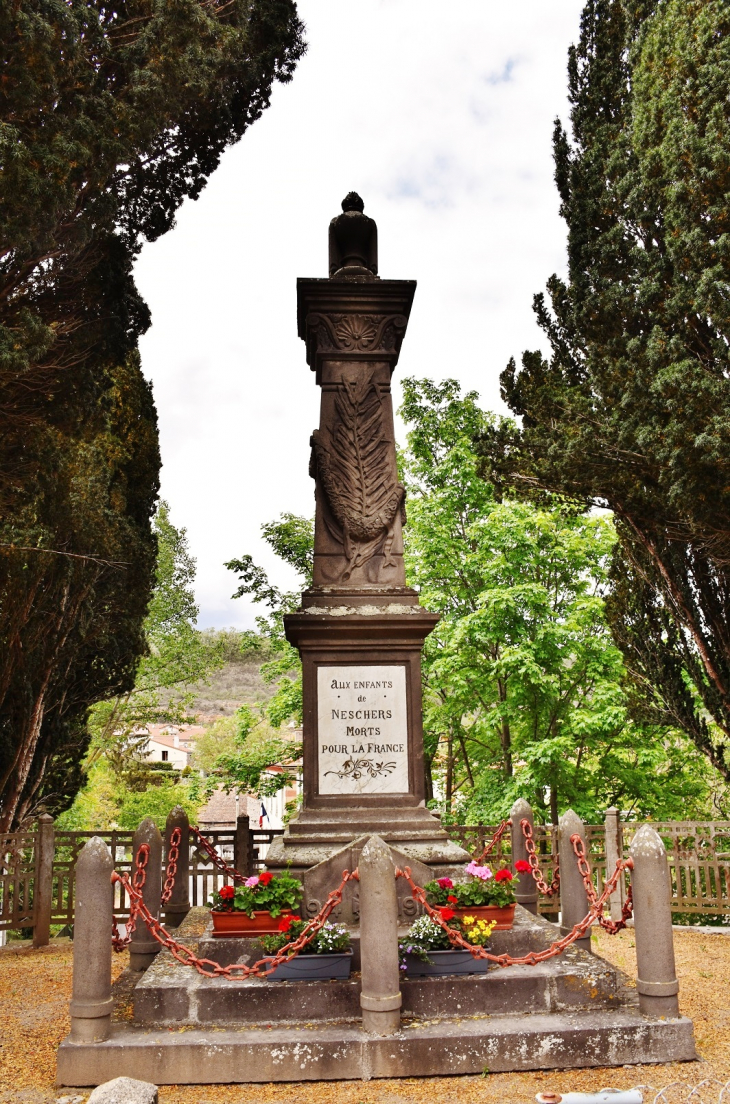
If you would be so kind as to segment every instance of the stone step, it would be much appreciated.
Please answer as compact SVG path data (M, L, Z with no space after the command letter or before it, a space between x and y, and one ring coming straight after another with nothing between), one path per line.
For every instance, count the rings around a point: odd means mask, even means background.
M360 980L358 975L347 980L274 982L263 979L233 980L205 978L190 968L180 967L164 953L135 986L133 997L135 1023L164 1025L247 1024L286 1023L306 1019L311 1022L355 1020L360 1016ZM506 1013L564 1012L578 1009L615 1008L634 1000L633 991L626 992L622 976L607 963L583 951L535 966L495 967L485 974L402 979L403 1013L422 1019Z
M200 1029L178 1032L145 1029L127 1025L115 1027L109 1041L81 1045L65 1039L58 1051L57 1082L65 1086L92 1086L122 1075L161 1084L249 1083L411 1077L506 1072L532 1069L581 1068L696 1060L691 1020L685 1019L649 1020L632 1011L605 1010L546 1015L481 1017L412 1023L390 1038L366 1035L357 1024L302 1025L267 1029Z

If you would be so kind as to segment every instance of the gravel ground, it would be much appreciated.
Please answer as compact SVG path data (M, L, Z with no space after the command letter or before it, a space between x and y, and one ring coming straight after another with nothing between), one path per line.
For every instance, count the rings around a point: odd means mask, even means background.
M483 1077L273 1084L242 1086L168 1086L160 1089L160 1104L388 1104L527 1104L540 1091L595 1091L606 1086L624 1088L644 1084L660 1087L679 1080L685 1086L667 1094L667 1104L686 1100L688 1087L708 1078L730 1081L730 935L689 932L674 933L682 1011L694 1020L700 1062L603 1070L488 1075ZM71 993L72 945L64 943L40 950L7 948L0 950L0 1104L50 1104L62 1096L81 1104L89 1093L55 1089L55 1054L58 1043L68 1032L68 1003ZM599 953L635 977L634 932L628 931L612 938L601 932L595 945ZM116 977L126 966L127 954L113 958ZM717 1100L717 1092L705 1100Z

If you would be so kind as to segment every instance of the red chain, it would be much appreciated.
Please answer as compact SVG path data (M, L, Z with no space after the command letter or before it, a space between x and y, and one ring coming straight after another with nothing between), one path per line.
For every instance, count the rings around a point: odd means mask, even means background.
M180 827L176 827L171 834L169 848L166 860L166 879L163 888L161 898L161 905L164 906L169 902L173 891L175 879L177 872L177 863L179 855L179 846L181 841L182 831Z
M527 853L532 875L540 892L549 898L559 891L560 884L559 857L556 856L554 867L554 874L552 882L548 884L542 876L536 852L531 823L525 818L519 823L525 840L525 849Z
M168 949L176 960L182 964L192 966L203 976L212 978L221 977L231 980L236 978L245 979L252 976L260 978L268 977L281 963L296 957L324 925L332 912L341 903L344 887L349 880L359 880L359 874L357 870L352 872L344 871L339 887L330 893L325 903L316 916L310 920L297 938L288 943L274 956L259 960L251 966L237 963L224 967L211 960L198 958L191 949L171 937L162 924L149 911L145 905L141 893L130 882L128 876L112 871L111 882L121 884L130 896L130 923L141 916L153 938L162 946ZM118 947L113 937L114 950L122 950L126 944Z
M426 912L446 933L452 945L457 946L469 951L475 959L486 959L502 967L517 965L535 965L558 955L578 939L584 937L589 928L602 913L605 902L617 886L619 878L625 869L633 869L633 859L620 860L611 878L605 883L603 892L584 919L574 926L571 932L542 951L529 953L519 958L514 958L508 954L494 955L486 951L483 947L475 946L467 942L458 930L450 928L439 912L430 905L422 887L416 885L412 878L410 868L396 871L396 877L405 877L410 887L413 898L423 905Z
M510 827L512 823L511 819L506 819L501 822L490 842L486 844L485 848L479 857L474 860L477 864L483 863L487 857L491 855L492 852L501 839L506 830Z
M592 906L596 905L598 901L597 893L593 884L590 865L585 851L585 847L582 837L576 833L569 838L577 861L578 868L582 876L588 899ZM622 918L616 922L603 916L602 909L597 918L600 925L610 934L614 934L626 927L627 920L632 917L632 887L630 883L627 896L622 909Z
M246 882L246 877L231 867L221 858L213 847L196 826L191 825L190 829L195 835L199 844L208 855L216 867L231 878L234 883L242 884Z
M116 917L112 916L112 944L115 951L119 952L125 949L130 943L134 934L136 923L136 913L132 906L132 891L136 892L141 900L141 893L146 881L146 869L149 859L150 849L148 844L142 844L138 850L135 861L135 868L131 886L127 879L123 884L130 897L130 915L125 927L125 937L120 936L117 924Z

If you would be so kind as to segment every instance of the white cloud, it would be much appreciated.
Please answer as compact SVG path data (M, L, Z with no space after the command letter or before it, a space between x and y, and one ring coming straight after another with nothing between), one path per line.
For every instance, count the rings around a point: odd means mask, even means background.
M197 592L203 625L252 625L253 607L229 600L236 580L221 564L249 551L285 586L292 580L260 540L259 525L285 511L312 512L312 485L307 474L309 435L318 422L319 395L296 333L296 277L327 275L327 227L346 191L358 190L379 227L381 276L418 279L419 287L396 376L455 377L480 392L485 405L500 409L498 376L510 356L545 343L532 318L531 300L550 274L564 267L565 235L552 176L551 138L554 115L566 116L566 47L578 37L579 0L522 0L506 6L490 0L460 0L448 6L425 0L299 0L310 48L289 85L275 87L271 106L237 146L229 150L198 201L184 204L174 231L144 249L136 268L139 285L153 312L153 327L141 342L144 372L153 380L160 421L163 460L162 487L176 524L186 526L198 566Z

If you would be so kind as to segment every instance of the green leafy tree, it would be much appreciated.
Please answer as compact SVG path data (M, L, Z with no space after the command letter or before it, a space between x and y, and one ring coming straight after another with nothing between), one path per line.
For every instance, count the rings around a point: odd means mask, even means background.
M427 762L439 773L447 810L464 818L490 821L505 816L517 795L528 798L542 818L554 821L568 805L592 821L611 803L637 815L686 815L687 808L707 802L712 773L687 739L666 725L639 725L631 719L622 683L624 665L604 620L604 598L615 535L609 519L511 501L498 502L481 476L474 441L494 420L479 409L475 392L462 396L457 381L433 382L405 379L401 414L409 427L408 446L401 459L408 492L407 566L409 582L420 590L421 603L442 616L424 649L424 720Z
M503 396L522 421L520 431L506 423L486 429L481 445L490 479L525 494L555 493L582 504L610 507L618 536L613 575L617 584L608 612L632 682L637 717L661 718L682 727L716 768L730 778L730 314L728 309L730 152L730 8L721 0L592 0L584 7L579 44L570 51L568 67L572 138L555 124L555 176L568 229L568 280L548 280L549 303L537 295L534 308L552 349L548 360L538 352L524 352L520 371L512 361L502 377Z
M256 617L257 632L244 637L243 652L260 650L262 645L271 657L262 667L262 674L266 682L276 687L264 710L270 725L278 727L291 719L302 725L302 698L301 665L298 651L286 641L282 617L298 608L301 590L282 592L270 582L265 571L255 564L251 556L247 554L241 558L228 561L225 566L239 575L239 585L233 597L252 596L254 603L268 607L269 614ZM313 520L284 512L279 520L266 523L261 527L265 540L279 557L296 570L301 579L303 588L312 584L314 529Z
M151 588L155 551L149 523L154 507L159 466L154 408L138 364L137 339L149 325L149 313L134 285L131 266L142 243L167 232L183 199L197 197L225 148L238 139L267 106L274 80L288 81L304 48L294 0L184 0L169 6L137 2L103 4L77 0L0 0L0 57L3 69L0 151L0 653L0 830L28 816L42 804L59 807L72 798L85 743L85 715L89 704L130 688L144 643L142 624Z
M130 772L136 778L132 788L143 789L155 780L146 778L145 763L146 727L152 724L188 724L196 722L191 712L193 700L191 685L204 680L224 663L224 643L196 628L198 609L194 594L196 562L189 551L185 529L177 529L170 520L168 503L162 501L153 520L158 544L155 585L144 627L147 649L137 668L134 686L126 693L96 704L90 712L89 727L92 734L89 767L101 756L106 757L118 777L130 782Z

